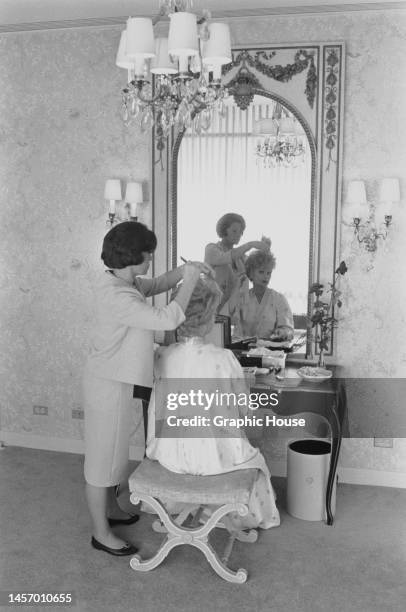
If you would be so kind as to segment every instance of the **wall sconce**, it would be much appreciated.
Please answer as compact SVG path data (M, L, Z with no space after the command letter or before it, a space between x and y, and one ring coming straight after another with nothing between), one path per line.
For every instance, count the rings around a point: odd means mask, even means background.
M143 199L142 188L142 184L137 182L129 182L127 184L125 198L126 203L128 203L130 207L130 220L137 221L139 215L137 209L138 205L142 203Z
M109 218L107 222L112 226L113 226L116 214L116 201L122 201L121 181L118 179L108 179L105 184L104 197L105 199L109 200L109 210L108 214Z
M344 224L354 228L354 234L357 238L359 244L363 244L366 250L370 252L375 252L378 247L378 240L387 238L389 226L392 224L392 205L400 201L399 179L395 178L387 178L380 181L378 193L378 204L373 208L368 204L366 196L365 184L363 180L349 181L346 200L346 206L344 210Z
M127 183L125 195L125 205L121 207L120 214L117 211L117 207L116 203L122 201L121 181L118 179L107 179L105 185L104 198L109 200L109 208L107 226L112 227L115 225L124 221L137 221L138 217L137 206L143 202L142 184L138 182L131 182Z

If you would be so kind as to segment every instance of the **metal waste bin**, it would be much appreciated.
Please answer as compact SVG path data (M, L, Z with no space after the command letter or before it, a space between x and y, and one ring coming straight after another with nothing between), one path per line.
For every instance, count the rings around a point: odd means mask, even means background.
M292 442L288 445L287 462L287 512L297 518L310 521L317 521L326 520L326 493L331 451L331 443L322 440L312 439L305 439ZM336 482L334 482L331 503L331 509L334 517L336 505Z

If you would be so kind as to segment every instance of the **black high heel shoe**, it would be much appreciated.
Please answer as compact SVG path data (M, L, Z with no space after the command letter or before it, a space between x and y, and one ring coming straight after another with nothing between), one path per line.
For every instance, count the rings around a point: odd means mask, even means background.
M132 555L138 552L138 549L133 545L128 543L119 549L111 548L101 543L92 536L91 541L91 546L97 550L103 551L115 556L125 556Z
M135 515L131 516L127 519L119 519L109 518L107 519L110 527L112 527L118 525L130 525L135 523L139 520L140 516L138 515Z

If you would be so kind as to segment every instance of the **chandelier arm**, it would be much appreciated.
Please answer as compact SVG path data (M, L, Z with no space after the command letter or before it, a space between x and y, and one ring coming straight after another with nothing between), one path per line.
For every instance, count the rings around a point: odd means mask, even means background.
M141 102L142 102L149 105L154 105L157 100L162 96L162 90L163 88L160 82L158 85L158 91L150 98L146 98L142 93L142 86L138 85L138 83L142 83L145 81L137 81L139 82L135 82L137 86L137 95Z

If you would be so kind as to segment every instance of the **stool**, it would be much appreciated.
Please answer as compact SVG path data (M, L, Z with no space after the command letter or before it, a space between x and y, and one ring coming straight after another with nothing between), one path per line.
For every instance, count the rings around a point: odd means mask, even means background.
M161 519L153 523L153 530L168 533L155 555L148 559L143 559L137 554L131 558L130 565L136 571L149 571L160 565L172 548L184 544L192 545L201 550L209 563L219 576L230 582L243 583L247 580L248 572L242 568L237 571L231 570L227 565L235 539L246 542L256 542L257 530L239 531L232 527L226 516L229 512L237 512L241 517L248 514L248 503L257 472L255 469L240 470L219 475L207 476L196 476L172 472L163 467L157 462L145 458L129 478L130 499L133 504L137 504L141 501L152 507ZM225 550L221 559L208 541L208 536L214 527L225 526L230 535ZM160 501L179 502L185 506L174 521ZM202 526L197 526L204 506L209 505L219 506ZM195 516L190 526L184 525L189 515ZM218 523L224 517L223 525Z

